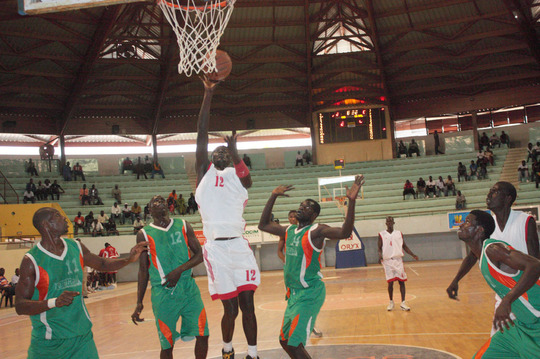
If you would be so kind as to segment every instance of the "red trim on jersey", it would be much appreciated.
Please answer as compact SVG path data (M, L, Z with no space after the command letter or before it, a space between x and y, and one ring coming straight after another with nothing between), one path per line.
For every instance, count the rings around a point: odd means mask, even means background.
M191 259L191 254L188 241L188 237L186 231L185 225L183 225L182 228L182 232L185 240L186 246L188 250L188 258Z
M198 319L198 322L199 336L204 336L204 334L206 323L206 312L204 307L203 307Z
M174 344L171 331L167 325L159 319L158 318L159 327L161 332L165 338L169 343L171 346L171 348Z
M394 278L387 280L388 283L396 281L404 282L408 280L406 279L402 279L398 277L394 277Z
M313 248L309 240L309 236L310 230L307 230L304 234L301 241L302 248L304 252L304 254L306 258L306 270L310 265L312 260L313 254Z
M79 256L81 267L83 270L83 276L87 273L84 273L84 261L82 253L80 253Z
M246 291L254 291L258 288L257 285L253 284L246 284L248 285L243 285L238 287L235 291L223 294L215 294L211 295L211 299L214 300L220 299L221 300L225 300L237 297L239 293Z
M149 247L148 245L151 260L152 264L155 268L159 270L158 268L157 259L157 254L155 241L151 236L147 234L148 241L149 243Z
M500 283L506 287L510 289L514 288L515 287L517 283L514 279L499 272L494 269L488 262L488 268L491 276ZM528 296L526 292L521 296L524 297L528 302Z
M284 335L283 329L284 323L285 318L283 318L282 324L280 332L280 337L282 341L285 341L286 339Z
M481 359L482 357L485 353L489 347L490 346L491 338L488 339L488 340L479 350L474 356L473 359Z
M215 279L211 263L210 262L208 259L208 253L204 247L203 248L203 257L207 265L208 271L213 282Z
M293 320L290 327L289 334L289 339L292 336L295 330L299 320L299 313Z
M46 270L40 266L38 266L39 274L39 279L40 277L38 284L36 285L37 291L38 289L39 297L38 295L39 300L44 300L46 297L48 293L49 285L49 276Z

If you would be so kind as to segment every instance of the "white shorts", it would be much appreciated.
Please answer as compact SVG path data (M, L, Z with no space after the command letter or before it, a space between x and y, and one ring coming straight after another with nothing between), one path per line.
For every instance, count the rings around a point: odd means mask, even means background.
M397 257L395 258L383 259L382 264L384 269L387 282L392 282L397 280L400 281L407 281L407 276L404 270L403 261L401 257Z
M209 292L213 300L219 299L224 300L230 299L236 297L240 292L253 290L254 292L260 283L260 272L254 255L247 240L243 236L228 240L210 240L206 242L203 248L203 255L208 277Z

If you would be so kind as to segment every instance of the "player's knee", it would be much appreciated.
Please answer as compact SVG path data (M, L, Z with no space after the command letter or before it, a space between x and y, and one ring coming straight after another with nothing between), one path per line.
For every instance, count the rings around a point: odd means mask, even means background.
M224 316L225 316L231 319L236 319L239 313L239 311L238 306L226 306L224 310Z

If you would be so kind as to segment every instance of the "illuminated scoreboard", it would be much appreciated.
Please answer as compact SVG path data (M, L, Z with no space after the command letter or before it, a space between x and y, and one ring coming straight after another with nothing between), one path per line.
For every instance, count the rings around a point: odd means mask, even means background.
M318 114L319 130L319 141L321 144L325 143L348 142L352 141L373 140L386 138L385 112L385 108L357 108L355 109L348 109L329 112L321 112Z

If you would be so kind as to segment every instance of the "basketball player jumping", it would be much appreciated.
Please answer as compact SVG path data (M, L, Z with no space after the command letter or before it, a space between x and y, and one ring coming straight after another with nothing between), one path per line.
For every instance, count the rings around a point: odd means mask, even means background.
M213 300L220 299L223 305L224 313L221 323L223 344L222 357L228 359L234 359L232 340L239 306L242 313L242 323L248 346L247 359L257 358L257 325L254 307L254 293L260 282L260 273L255 258L247 240L243 236L245 225L243 213L248 197L247 189L251 187L252 182L249 170L239 156L236 146L236 135L225 137L227 147L221 145L212 152L212 162L208 158L208 135L211 101L217 83L204 74L202 80L205 90L204 98L199 115L196 157L197 180L196 201L199 207L203 225L203 231L207 241L204 246L203 254L208 276L209 291ZM228 167L232 160L234 168Z
M280 186L274 189L263 211L259 224L259 229L272 234L285 237L285 256L284 279L289 296L280 335L280 344L289 356L294 359L311 358L305 347L307 339L312 330L319 312L325 300L326 292L320 271L320 257L323 250L325 238L332 239L339 239L348 238L352 233L354 222L356 197L364 181L363 175L357 175L351 189L347 188L346 196L349 200L345 220L341 228L314 223L320 212L320 205L312 199L307 199L300 204L296 217L298 221L297 225L282 226L275 222L271 221L271 214L276 199L281 196L288 196L286 192L292 190L293 186Z

